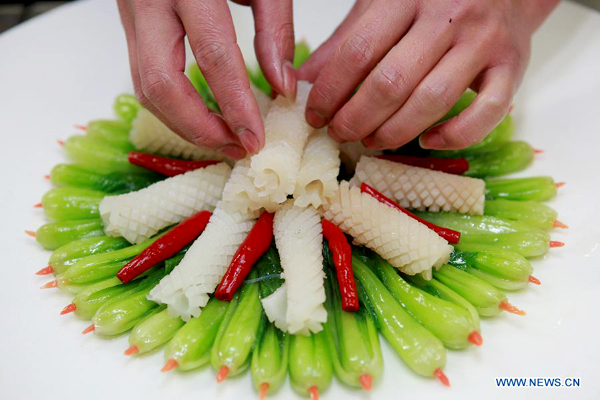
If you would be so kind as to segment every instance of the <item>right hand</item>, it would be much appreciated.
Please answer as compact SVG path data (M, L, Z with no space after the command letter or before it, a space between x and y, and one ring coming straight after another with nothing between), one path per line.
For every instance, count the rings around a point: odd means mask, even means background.
M143 106L147 108L178 134L189 141L203 147L220 150L225 154L236 159L243 158L247 152L254 155L264 144L264 129L258 106L250 88L244 61L237 43L232 19L225 0L117 0L127 40L131 72L136 95ZM294 52L294 37L292 13L292 0L237 0L236 3L252 6L256 29L255 48L259 63L267 79L276 91L290 98L295 98L296 80L292 64ZM197 62L208 82L222 111L222 117L211 112L204 104L191 83L185 75L185 55L184 38L186 34Z

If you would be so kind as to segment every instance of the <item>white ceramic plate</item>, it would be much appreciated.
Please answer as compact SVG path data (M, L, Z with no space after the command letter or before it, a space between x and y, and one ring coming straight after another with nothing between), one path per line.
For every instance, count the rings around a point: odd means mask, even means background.
M23 229L34 229L43 223L42 212L31 207L51 185L42 178L54 164L65 161L56 140L74 133L73 124L112 115L111 102L120 92L131 92L125 44L114 2L98 0L77 2L26 23L0 36L0 127L1 143L0 168L4 189L0 190L0 252L0 399L202 399L257 399L248 375L217 385L212 371L205 369L190 373L161 374L162 352L139 358L126 358L121 354L127 346L126 336L112 341L79 334L87 324L71 316L59 317L59 312L71 297L57 291L37 289L49 279L35 276L34 272L46 265L49 254L23 233ZM600 247L600 179L600 14L570 3L563 3L535 36L532 63L516 103L517 135L545 151L523 175L547 174L568 183L552 203L571 230L552 232L553 239L566 241L565 248L551 250L543 260L535 261L535 274L544 284L510 295L510 300L528 312L526 317L505 314L482 323L484 347L449 353L446 370L453 388L447 389L434 380L415 376L384 343L385 371L383 379L369 395L334 384L323 396L327 399L353 398L394 399L399 398L492 399L512 397L516 399L553 398L600 399L599 361ZM315 48L334 28L351 5L349 1L296 1L296 32ZM497 388L494 377L579 377L579 388ZM252 56L252 25L249 10L233 6L240 44L249 60ZM275 398L286 399L299 397L286 386Z

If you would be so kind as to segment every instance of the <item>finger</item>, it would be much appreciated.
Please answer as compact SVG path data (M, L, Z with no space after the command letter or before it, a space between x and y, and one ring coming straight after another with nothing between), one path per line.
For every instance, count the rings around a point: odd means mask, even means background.
M452 48L418 84L400 109L363 142L366 146L379 149L396 148L410 141L445 115L478 75L484 67L484 58L477 55L478 49L465 45L461 45Z
M252 154L256 153L264 144L264 129L258 106L251 90L244 61L240 50L236 42L236 37L231 16L226 2L221 0L209 1L183 1L177 3L177 10L185 27L191 47L200 69L206 78L214 94L226 123L239 139L247 151Z
M143 94L151 105L161 113L157 115L166 124L183 137L200 146L217 149L229 144L240 144L221 119L209 111L184 73L185 63L185 50L183 40L185 32L174 10L140 6L135 12L136 18L137 60L140 73L140 84Z
M305 80L310 82L314 82L340 41L350 30L359 19L364 12L372 2L372 0L357 0L348 14L332 35L313 52L308 59L296 72L297 80Z
M426 21L419 20L390 52L383 59L367 77L357 92L335 115L329 125L329 132L332 137L336 137L344 141L360 141L373 132L397 111L409 97L415 88L442 58L451 46L452 36L452 25L448 24L438 27Z
M480 91L471 105L457 116L433 128L421 136L420 143L423 148L438 149L459 149L467 147L480 141L500 123L509 110L515 90L515 83L518 79L517 74L511 68L504 66L497 66L484 72L482 82L480 86Z
M270 0L254 0L252 4L256 32L254 40L255 50L259 64L266 78L276 91L290 99L295 99L297 84L293 63L295 43L294 38L293 11L292 0L279 0L274 2Z
M399 41L412 22L415 13L411 2L384 2L374 1L365 12L363 16L345 36L333 52L329 60L315 81L307 102L306 119L314 127L319 128L327 124L360 83L393 46Z

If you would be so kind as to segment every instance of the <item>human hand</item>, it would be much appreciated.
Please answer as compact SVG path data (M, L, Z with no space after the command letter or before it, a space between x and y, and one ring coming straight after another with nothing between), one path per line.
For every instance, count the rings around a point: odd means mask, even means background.
M250 88L244 61L238 46L231 16L225 0L117 0L127 40L131 73L136 95L141 103L178 134L193 143L206 148L219 149L228 156L238 159L249 153L256 153L264 144L264 129L258 106ZM296 79L292 64L294 52L294 38L292 14L292 0L237 0L238 4L251 5L255 21L255 49L259 63L267 79L277 92L291 98L295 97ZM206 78L221 109L222 117L211 112L205 105L184 73L185 63L184 35L187 35L194 55L200 69Z
M307 103L306 118L311 125L318 128L328 124L329 134L338 141L362 141L368 147L379 149L396 148L410 141L442 117L469 86L479 94L471 105L458 116L432 128L420 136L421 147L440 149L460 149L478 142L498 124L507 112L525 71L529 57L531 36L559 0L452 0L437 1L419 0L357 0L352 10L336 31L297 72L298 78L315 81ZM360 89L352 96L355 89L362 82Z

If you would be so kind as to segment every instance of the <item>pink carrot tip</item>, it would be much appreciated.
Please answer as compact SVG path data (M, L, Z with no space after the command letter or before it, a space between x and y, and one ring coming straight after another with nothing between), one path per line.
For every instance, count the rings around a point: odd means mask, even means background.
M565 229L569 229L569 226L558 220L555 220L553 224L553 227L558 228Z
M544 153L544 150L540 149L534 149L534 154L540 154Z
M552 248L562 247L565 246L565 243L561 241L557 241L551 240L549 243L549 247Z
M124 355L129 356L139 353L139 348L135 345L133 345L124 351Z
M87 328L82 331L82 334L87 334L94 331L95 330L95 326L96 325L92 324L91 325L87 327Z
M559 188L565 185L567 183L565 182L556 182L555 184L556 188Z
M319 400L319 391L317 386L311 386L308 390L310 397L311 400Z
M42 203L38 203L33 206L35 208L41 208L43 207Z
M372 375L367 373L365 373L360 376L359 380L361 385L365 391L370 391L372 388L372 381L373 383Z
M450 383L448 378L444 373L441 368L439 368L434 371L434 376L445 386L450 387Z
M503 301L499 303L499 308L510 313L511 313L522 316L526 315L526 312L516 307L507 301Z
M36 236L36 232L31 230L27 230L23 231L28 235L35 238Z
M477 346L481 346L483 343L483 339L481 335L478 331L472 331L468 336L468 341Z
M175 359L171 358L167 360L167 361L161 370L162 373L167 372L177 367L178 367L178 363Z
M64 144L65 144L63 140L59 139L58 138L57 142L60 146L64 146Z
M259 400L263 400L265 399L268 392L270 386L269 383L265 382L260 385L259 396Z
M40 287L40 289L45 289L54 288L58 287L58 282L55 278L55 280L53 280Z
M541 285L541 281L537 278L532 275L529 275L528 280L529 282L537 285Z
M229 369L227 366L223 365L219 370L216 377L217 383L219 383L225 380L227 377L229 373Z
M77 307L76 308L76 304L72 303L69 304L63 308L63 309L60 313L60 315L64 315L75 311Z
M75 127L75 128L82 131L86 131L87 129L88 128L84 125L77 124L73 126Z
M45 176L44 174L44 179L50 180L51 178L50 174L46 174Z
M36 275L48 275L53 273L54 271L52 267L53 266L48 265L48 266L43 268L36 272Z

